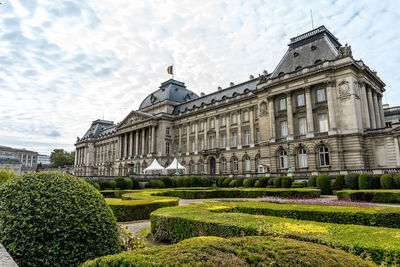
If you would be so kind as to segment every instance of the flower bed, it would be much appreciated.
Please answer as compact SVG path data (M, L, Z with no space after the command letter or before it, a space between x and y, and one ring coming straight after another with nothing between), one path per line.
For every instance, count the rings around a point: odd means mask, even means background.
M368 257L378 264L383 263L387 263L391 264L397 262L400 257L400 229L354 225L316 222L269 216L247 214L241 213L229 213L211 212L227 208L231 208L231 206L219 206L224 204L216 203L218 204L207 204L184 206L159 209L151 214L151 224L152 232L155 238L160 241L177 242L191 237L211 235L225 237L255 235L261 236L268 235L273 235L318 243L341 249L363 257Z
M336 194L339 200L340 199L355 200L360 201L364 201L376 203L400 203L400 190L381 190L377 189L379 190L347 190L337 191Z

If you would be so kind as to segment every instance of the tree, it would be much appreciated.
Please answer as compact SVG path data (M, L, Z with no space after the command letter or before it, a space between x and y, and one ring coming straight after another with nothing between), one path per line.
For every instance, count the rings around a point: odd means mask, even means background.
M62 149L54 149L52 153L51 154L50 159L51 163L50 167L54 168L63 167L69 165L73 165L74 163L75 152L67 152Z

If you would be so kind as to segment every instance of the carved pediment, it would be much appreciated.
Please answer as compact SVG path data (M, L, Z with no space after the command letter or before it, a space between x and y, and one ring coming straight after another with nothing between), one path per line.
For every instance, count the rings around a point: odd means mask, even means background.
M155 118L154 117L154 115L142 112L132 111L125 117L123 121L120 122L117 128L120 129L128 126L135 125L147 120Z

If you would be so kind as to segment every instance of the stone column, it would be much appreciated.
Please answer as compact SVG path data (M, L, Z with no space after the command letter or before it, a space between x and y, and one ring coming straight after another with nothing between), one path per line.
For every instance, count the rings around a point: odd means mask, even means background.
M186 155L190 155L189 154L191 151L190 136L191 131L191 127L190 122L187 126L186 135Z
M382 128L382 124L381 119L379 107L377 95L377 94L374 90L373 95L373 100L375 112L376 122L377 128Z
M382 128L386 128L386 124L385 121L383 108L382 103L382 95L378 95L378 103L380 116L382 124Z
M145 154L145 129L143 129L145 128L141 129L142 134L141 135L141 152L140 154L144 156Z
M399 167L400 165L400 154L399 143L397 135L395 138L394 136L394 146L395 150L396 162L396 167Z
M155 128L157 127L153 125L152 127L151 140L151 153L154 154L155 152L155 142L156 138L155 137L156 133Z
M274 99L272 96L269 100L268 98L269 103L268 101L269 109L268 107L269 112L270 126L270 142L275 142L276 135L275 124L275 112Z
M204 149L205 151L208 147L207 132L209 122L209 118L208 118L204 121L203 125L204 125L203 129L204 127L204 134L203 138L204 142L203 141L204 145Z
M199 123L197 120L195 123L195 154L198 154L198 148L199 150L198 141L198 135Z
M76 166L77 165L78 153L78 148L76 148L74 158L74 165Z
M230 134L231 134L230 129L231 114L228 113L226 116L226 150L230 150L231 141Z
M310 87L308 86L305 87L306 112L307 128L308 128L307 131L306 137L309 138L315 137L314 136L314 124L313 117L312 104Z
M129 158L133 158L134 154L133 155L134 151L133 153L134 141L134 133L132 130L130 133L130 138L129 153Z
M182 134L183 128L182 130L182 125L179 125L177 131L178 129L178 138L179 138L178 142L179 146L179 150L182 151Z
M119 142L118 147L118 156L119 160L122 160L123 151L122 146L122 142L123 144L122 139L123 141L122 135L119 135L118 138Z
M325 83L326 84L327 94L328 111L329 121L329 130L328 134L336 134L337 132L336 120L336 116L334 100L333 86L335 85L335 81L334 80L330 80Z
M215 142L214 147L219 148L220 146L220 140L219 123L219 116L215 116L214 118L215 122L215 125L214 125L216 133L215 140Z
M242 117L241 110L238 110L237 123L237 136L238 140L237 149L241 149L242 147L242 132L241 125Z
M250 129L250 147L254 147L254 133L255 135L254 128L254 116L253 112L255 112L252 106L249 110Z
M139 132L137 129L135 132L135 155L139 155Z
M373 100L371 88L368 85L367 89L368 101L368 105L369 111L371 122L371 128L374 129L377 127L376 122L375 114L375 110Z
M361 102L362 114L364 123L364 127L368 129L371 128L370 117L368 105L368 101L366 89L365 82L360 82L361 86Z
M127 145L128 141L128 135L126 132L124 135L124 159L127 159L128 147L128 143Z
M291 94L290 92L286 94L287 109L287 113L288 131L288 139L293 139L294 135L294 130L293 115Z

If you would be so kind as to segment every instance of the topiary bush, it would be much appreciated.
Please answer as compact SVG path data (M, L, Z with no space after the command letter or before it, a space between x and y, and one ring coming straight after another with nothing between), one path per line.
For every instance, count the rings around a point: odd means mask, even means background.
M293 182L291 186L291 188L303 188L307 186L307 182L303 181L301 182Z
M321 190L321 194L324 195L328 195L332 194L330 179L329 175L323 174L321 175L319 175L316 180L317 187Z
M222 187L222 185L223 181L227 178L225 177L219 177L216 182L217 187Z
M110 189L112 189L111 181L107 180L102 181L100 182L100 186L101 190Z
M118 188L122 190L126 189L126 186L125 181L123 177L118 177L113 180L116 182L116 188Z
M111 187L111 189L115 190L117 185L115 180L109 180Z
M237 181L233 180L229 183L229 187L232 188L236 187L236 182Z
M286 176L287 177L282 177L281 182L281 187L284 188L291 188L292 180L291 178Z
M202 177L201 180L201 186L204 187L211 187L212 185L212 184L211 180L206 177Z
M350 189L355 190L359 189L358 182L358 178L359 174L357 173L347 173L349 174L345 175L345 186Z
M334 179L333 188L335 190L342 190L345 186L345 175L339 174L338 176L337 174L335 181Z
M380 178L382 176L378 175L374 175L373 177L372 175L371 182L371 189L381 189Z
M190 187L200 187L202 186L201 179L199 177L193 176L194 177L190 177Z
M274 184L274 178L269 178L268 182L268 186L273 186Z
M190 177L184 177L183 180L183 187L190 187Z
M276 176L278 177L275 177L273 181L273 185L278 188L280 188L282 184L282 177L280 176Z
M255 187L263 188L267 186L269 178L264 176L265 177L263 177L258 180L257 181L254 186Z
M100 185L97 183L89 179L83 179L83 180L98 190L100 190Z
M248 178L243 181L243 186L248 188L253 187L254 187L254 185L256 181L256 179L254 178Z
M151 180L146 184L149 184L149 188L164 188L166 187L163 181L159 180Z
M100 256L118 253L121 249L116 221L111 210L107 205L102 195L90 185L77 177L57 172L42 172L22 175L3 185L0 189L0 241L4 246L19 266L78 266L86 260L95 258Z
M362 173L364 174L359 175L358 180L359 189L364 190L370 189L371 187L371 175L366 173Z
M310 177L309 175L307 186L310 187L314 187L318 186L316 184L316 180L318 176L316 175L311 175Z
M399 189L400 189L400 175L399 173L393 176L393 184L394 188Z
M228 178L224 179L224 180L222 184L222 187L229 187L230 182L234 180L231 178Z
M389 174L385 174L381 176L380 181L382 189L392 189L393 187L393 179L392 175Z
M162 175L161 180L165 185L168 189L169 188L175 187L175 184L173 179L167 176L163 176Z
M175 179L175 183L176 187L183 187L183 178L181 177L179 177Z
M242 187L243 185L244 178L236 178L235 181L235 187Z
M138 180L134 178L131 178L132 182L132 189L141 189L140 185Z

